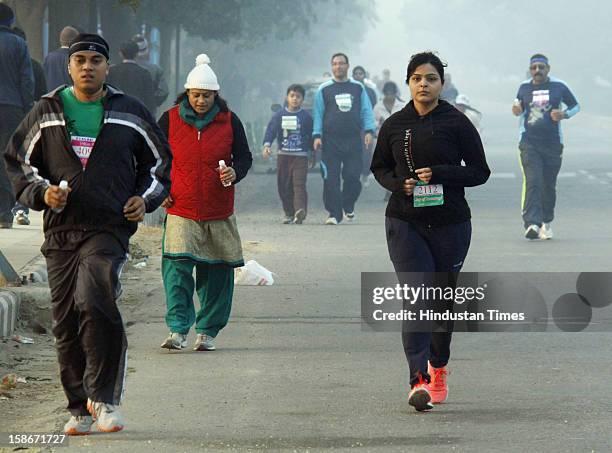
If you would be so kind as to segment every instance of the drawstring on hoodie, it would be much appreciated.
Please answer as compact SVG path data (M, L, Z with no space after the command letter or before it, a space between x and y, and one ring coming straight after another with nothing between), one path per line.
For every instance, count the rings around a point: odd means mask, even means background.
M432 112L427 113L425 116L421 116L420 119L423 120L427 117L429 119L431 134L432 137L434 135L434 131L432 115L433 110Z

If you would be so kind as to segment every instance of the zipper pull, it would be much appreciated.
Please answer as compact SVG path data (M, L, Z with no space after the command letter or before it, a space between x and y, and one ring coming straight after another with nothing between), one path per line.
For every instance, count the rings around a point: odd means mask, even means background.
M198 141L200 141L201 131L198 131Z

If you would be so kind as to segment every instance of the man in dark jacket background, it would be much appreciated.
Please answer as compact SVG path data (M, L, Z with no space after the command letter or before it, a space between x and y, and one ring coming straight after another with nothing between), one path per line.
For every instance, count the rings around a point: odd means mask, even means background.
M48 88L52 90L62 85L72 85L72 80L68 72L68 51L71 41L78 35L78 31L73 27L67 26L62 29L59 36L60 44L60 48L50 52L46 57L44 61L45 76L46 76Z
M13 214L12 210L15 204L15 198L5 169L4 160L1 158L4 154L7 143L25 114L32 106L34 94L34 77L31 61L26 42L11 30L15 17L13 10L5 4L0 3L0 228L12 228L13 222Z
M136 35L131 39L138 45L138 54L135 61L141 66L148 70L151 76L153 83L153 88L155 101L155 106L158 107L162 105L169 95L169 90L167 82L165 78L164 71L159 65L150 62L150 51L148 39L141 35ZM153 114L156 118L156 112L152 111Z
M72 416L63 428L67 435L88 434L94 421L101 432L114 432L123 429L124 423L119 407L122 398L127 364L127 340L117 302L121 294L120 273L125 262L130 237L146 213L155 210L169 194L171 154L167 140L148 111L140 102L104 83L108 70L109 46L99 35L81 34L76 37L69 49L69 68L73 81L72 86L58 88L41 99L21 123L11 139L4 158L18 200L33 209L44 210L44 242L41 250L46 259L51 297L53 328L62 384Z
M39 100L48 91L45 73L42 64L38 61L31 57L30 59L32 65L34 80L34 101ZM27 37L23 29L15 26L12 30L16 35L21 37L27 44Z
M130 40L121 44L120 53L123 59L122 63L110 66L107 82L131 96L135 97L145 104L145 105L154 116L156 108L152 78L148 70L136 63L135 58L138 52L138 45Z
M43 95L47 93L47 86L43 66L37 60L30 58L32 66L34 78L34 101L39 100ZM12 210L15 222L20 225L30 225L29 214L29 209L18 202L17 201ZM20 28L14 26L13 32L27 42L27 38L25 32Z

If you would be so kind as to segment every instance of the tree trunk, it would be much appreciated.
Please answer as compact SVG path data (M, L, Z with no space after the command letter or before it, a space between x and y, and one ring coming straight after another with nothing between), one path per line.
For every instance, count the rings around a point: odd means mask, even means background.
M17 25L25 31L27 38L30 55L38 61L42 61L43 57L43 22L45 9L48 3L48 0L8 0L4 2L12 7L15 13L17 20Z

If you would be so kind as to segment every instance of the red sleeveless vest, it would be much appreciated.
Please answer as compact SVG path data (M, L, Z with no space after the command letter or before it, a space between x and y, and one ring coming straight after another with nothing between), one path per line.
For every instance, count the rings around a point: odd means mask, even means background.
M173 156L171 172L171 195L175 204L169 209L168 213L197 221L226 219L233 214L234 202L234 186L223 187L217 169L219 160L225 160L227 166L231 166L231 151L233 140L233 132L231 122L231 112L219 112L211 123L200 132L193 126L183 121L179 114L179 105L169 110L169 142Z

